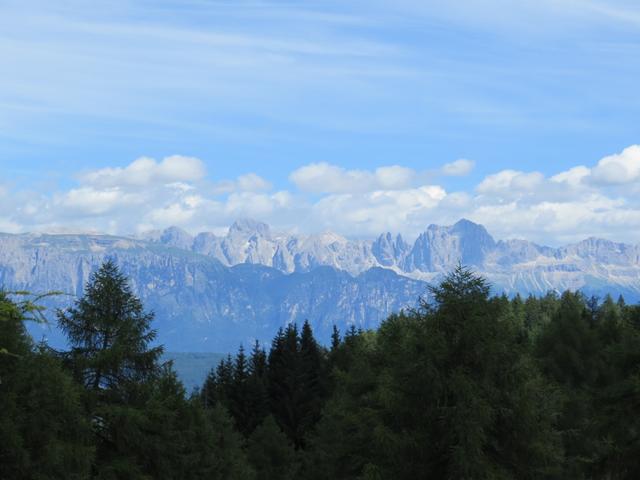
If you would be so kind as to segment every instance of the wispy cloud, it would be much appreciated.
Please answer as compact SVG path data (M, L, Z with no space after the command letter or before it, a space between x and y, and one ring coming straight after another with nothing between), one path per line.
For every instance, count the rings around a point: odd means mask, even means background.
M6 2L0 21L0 105L0 134L7 138L47 142L46 127L82 122L98 133L111 129L129 130L133 121L139 129L159 125L188 131L193 124L206 124L214 131L232 123L237 136L252 137L259 119L280 122L283 130L292 125L349 132L414 132L440 125L443 118L463 124L532 125L566 125L581 117L580 109L559 93L569 76L580 90L586 71L601 60L581 60L545 38L555 22L561 23L560 33L607 19L632 21L639 14L634 6L596 2L522 2L509 9L497 0L465 2L463 7L434 2L355 3L291 4L272 2L93 2L89 10L84 2ZM509 42L497 43L471 32L485 27L494 30L500 26L508 27ZM523 45L526 28L539 32L537 43ZM539 120L542 105L549 109L546 121Z

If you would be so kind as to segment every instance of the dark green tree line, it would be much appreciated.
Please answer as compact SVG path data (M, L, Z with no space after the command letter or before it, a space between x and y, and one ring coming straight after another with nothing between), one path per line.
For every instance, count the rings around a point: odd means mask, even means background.
M70 351L60 353L32 342L23 325L35 306L0 296L0 478L23 479L67 478L132 479L384 479L388 478L561 479L632 479L640 477L640 307L621 299L588 297L576 292L523 298L491 295L487 281L460 266L435 287L417 309L392 315L375 331L361 331L352 326L342 335L335 327L328 349L316 342L309 324L287 326L277 333L268 350L258 343L227 358L212 369L201 389L189 397L169 364L161 364L150 314L145 311L114 262L107 262L92 276L83 297L57 318L69 337Z

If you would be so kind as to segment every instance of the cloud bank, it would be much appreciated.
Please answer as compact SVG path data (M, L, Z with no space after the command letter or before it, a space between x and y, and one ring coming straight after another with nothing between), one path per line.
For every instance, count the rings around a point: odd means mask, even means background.
M603 158L594 165L578 165L548 176L536 171L503 170L487 174L469 188L460 190L449 188L451 177L469 175L475 164L466 158L445 164L428 174L395 164L370 170L352 170L328 163L311 163L291 171L285 188L274 189L272 181L249 171L233 180L216 178L215 172L208 172L204 162L194 157L174 155L160 160L142 156L126 166L79 172L73 187L45 193L20 189L0 180L0 230L10 232L43 231L97 231L118 234L129 234L176 225L191 231L221 231L238 217L252 217L271 223L273 227L308 232L331 230L351 237L370 237L385 231L400 232L409 237L415 236L431 223L449 224L463 217L482 223L499 238L524 238L553 245L595 236L636 243L640 242L640 145L633 145Z

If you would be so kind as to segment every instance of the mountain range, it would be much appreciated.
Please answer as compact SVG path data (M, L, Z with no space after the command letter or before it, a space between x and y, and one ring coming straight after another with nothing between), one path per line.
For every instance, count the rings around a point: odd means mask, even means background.
M429 284L437 281L460 262L487 277L496 293L543 294L549 291L582 290L588 295L622 294L630 302L640 301L640 247L594 238L557 248L543 246L524 240L495 240L483 226L464 219L450 226L431 225L411 243L389 231L371 240L351 240L331 232L309 235L274 232L267 224L248 219L235 221L224 236L203 232L194 236L176 227L135 236L80 234L0 234L0 284L6 290L28 290L32 292L62 291L69 293L46 301L49 307L65 307L81 294L90 275L105 258L113 258L129 277L134 291L155 314L160 340L172 351L233 351L241 343L246 345L254 340L268 341L280 326L308 319L321 339L326 341L334 324L343 330L351 325L362 328L375 327L392 312L415 306L419 297L427 293ZM64 342L54 327L31 325L35 338L45 335L53 345Z

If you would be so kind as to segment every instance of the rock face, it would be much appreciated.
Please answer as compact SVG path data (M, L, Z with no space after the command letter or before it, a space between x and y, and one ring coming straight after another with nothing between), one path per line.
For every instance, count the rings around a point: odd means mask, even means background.
M334 323L342 329L352 324L364 328L374 327L390 313L413 305L427 290L427 282L435 282L459 263L470 266L487 277L497 292L543 294L550 290L579 289L590 295L623 294L630 303L640 300L640 247L593 238L560 248L540 246L524 240L495 241L483 226L464 219L451 226L430 225L411 246L400 237L387 233L372 241L353 241L329 232L313 235L290 235L271 231L268 225L251 220L238 220L224 237L206 231L193 237L177 227L149 233L140 238L93 235L0 234L0 284L7 290L25 289L35 292L61 290L70 294L52 300L51 306L67 306L82 290L91 273L107 257L115 259L129 277L135 292L155 314L160 340L172 351L229 351L256 339L268 341L278 328L290 322L309 320L321 339L326 340ZM60 341L56 331L40 331L40 326L31 326L37 338L45 332L53 341Z
M391 233L388 232L379 236L373 243L371 248L372 253L379 264L384 267L398 267L403 263L410 248L408 244L403 240L402 236L398 234L394 239Z
M258 264L272 267L284 273L307 272L319 266L330 266L356 276L374 267L390 269L403 276L431 282L461 263L474 268L493 282L496 290L512 294L542 294L550 290L581 289L589 294L622 293L634 301L640 299L640 247L592 238L560 248L541 246L525 240L495 240L482 225L463 219L450 226L431 225L410 245L400 236L388 232L371 241L352 241L338 235L327 232L315 235L290 235L271 232L266 224L249 220L236 221L225 237L217 237L210 233L201 233L195 239L189 250L213 257L228 266L244 263ZM176 241L164 241L163 232L156 232L147 237L149 241L176 247Z
M7 290L27 290L33 292L62 291L69 294L55 297L47 302L49 307L66 307L80 294L91 273L107 258L113 258L129 278L133 290L156 315L155 326L159 334L159 339L169 351L235 351L241 342L246 346L255 340L270 341L278 328L292 322L310 321L316 333L323 341L328 339L334 323L344 331L350 324L364 329L375 327L392 312L414 305L418 297L426 292L426 283L400 276L393 271L375 268L356 276L327 266L286 274L274 268L253 263L242 263L230 267L209 256L159 243L111 236L81 235L14 235L0 234L0 283ZM31 324L30 329L37 341L45 335L53 345L61 346L64 340L55 328Z
M464 219L451 226L444 226L431 225L419 236L410 252L402 264L403 271L408 272L418 271L427 272L446 272L451 270L459 263L479 268L483 267L485 256L495 248L495 242L483 226L474 223Z

